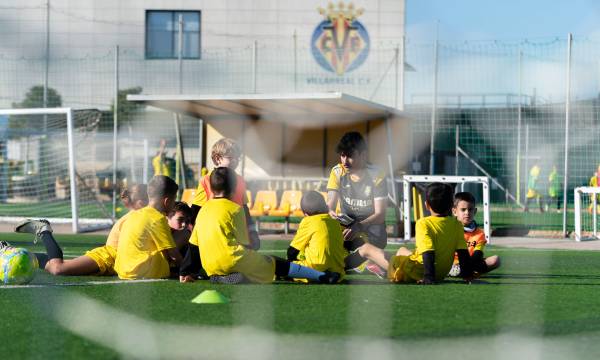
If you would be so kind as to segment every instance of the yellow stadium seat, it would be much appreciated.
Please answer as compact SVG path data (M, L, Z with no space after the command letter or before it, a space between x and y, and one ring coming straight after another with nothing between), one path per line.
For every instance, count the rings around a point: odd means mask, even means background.
M275 209L271 209L268 214L271 216L280 216L289 217L290 215L297 216L304 216L301 210L300 203L302 196L302 192L298 190L285 190L282 195L279 207Z
M182 195L181 197L181 201L186 203L190 206L191 206L194 199L196 193L196 189L189 188L184 190Z
M253 205L250 209L250 215L255 217L267 215L270 210L276 208L277 204L276 192L268 190L262 190L257 192L254 200Z

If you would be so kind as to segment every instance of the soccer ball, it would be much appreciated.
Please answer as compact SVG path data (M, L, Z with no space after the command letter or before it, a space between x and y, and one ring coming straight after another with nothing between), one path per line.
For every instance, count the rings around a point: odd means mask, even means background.
M35 273L35 269L38 268L38 262L36 257L26 249L9 247L0 252L0 284L11 285L19 284L20 285L29 283L33 278Z

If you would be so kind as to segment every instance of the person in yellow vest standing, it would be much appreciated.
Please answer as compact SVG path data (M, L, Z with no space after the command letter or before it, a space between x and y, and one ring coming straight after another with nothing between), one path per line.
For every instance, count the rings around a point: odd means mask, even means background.
M526 199L524 211L527 212L529 209L529 205L531 201L535 201L539 204L540 212L544 213L543 200L542 195L540 191L540 177L541 169L539 165L535 164L530 170L528 179Z
M588 186L591 187L599 187L600 185L600 165L599 165L594 175L590 178ZM590 197L590 204L588 207L588 212L592 214L593 208L593 199L591 195ZM598 212L600 212L600 206L598 206L600 203L600 198L597 194L596 196L596 200L597 208Z
M547 189L548 196L548 200L546 205L547 207L555 203L556 203L556 211L560 213L561 205L561 193L560 195L562 179L558 173L556 165L553 165L550 173L548 176L548 191Z
M167 176L172 178L171 170L167 162L166 145L166 139L160 139L159 149L156 156L152 160L152 164L154 171L154 176L159 175Z

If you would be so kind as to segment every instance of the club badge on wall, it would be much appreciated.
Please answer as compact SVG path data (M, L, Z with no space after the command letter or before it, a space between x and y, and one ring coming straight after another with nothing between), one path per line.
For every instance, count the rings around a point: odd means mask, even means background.
M363 24L356 19L365 12L363 8L356 9L351 2L347 5L340 1L337 6L329 2L327 9L319 8L318 12L326 18L314 30L311 40L311 47L313 56L317 62L323 69L341 76L356 69L362 65L368 57L370 46L370 41L368 33Z

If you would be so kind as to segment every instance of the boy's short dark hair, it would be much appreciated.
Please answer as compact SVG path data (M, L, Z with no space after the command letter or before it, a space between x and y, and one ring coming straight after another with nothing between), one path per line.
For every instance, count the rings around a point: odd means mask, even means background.
M342 137L337 145L336 150L337 154L350 156L355 153L359 153L363 152L367 150L367 145L365 140L362 135L358 132L346 132Z
M223 167L217 167L211 172L210 177L210 185L213 193L217 192L222 193L225 197L229 197L233 192L236 186L237 179L236 178L236 174L234 170L229 168Z
M187 219L191 219L192 215L192 211L191 209L185 202L177 201L174 206L167 214L169 218L173 216L178 212L181 212Z
M157 200L166 197L175 197L178 190L178 186L172 178L162 175L155 175L150 181L147 186L148 198Z
M303 212L310 216L320 214L324 214L328 213L328 208L324 198L319 192L311 190L307 192L302 196L301 203L301 208Z
M426 200L433 211L439 214L444 215L449 214L453 206L453 195L454 191L453 187L449 184L445 183L430 183L426 188Z
M464 201L469 203L470 204L475 204L476 200L474 196L469 192L459 192L454 195L454 206L457 206L460 201Z

